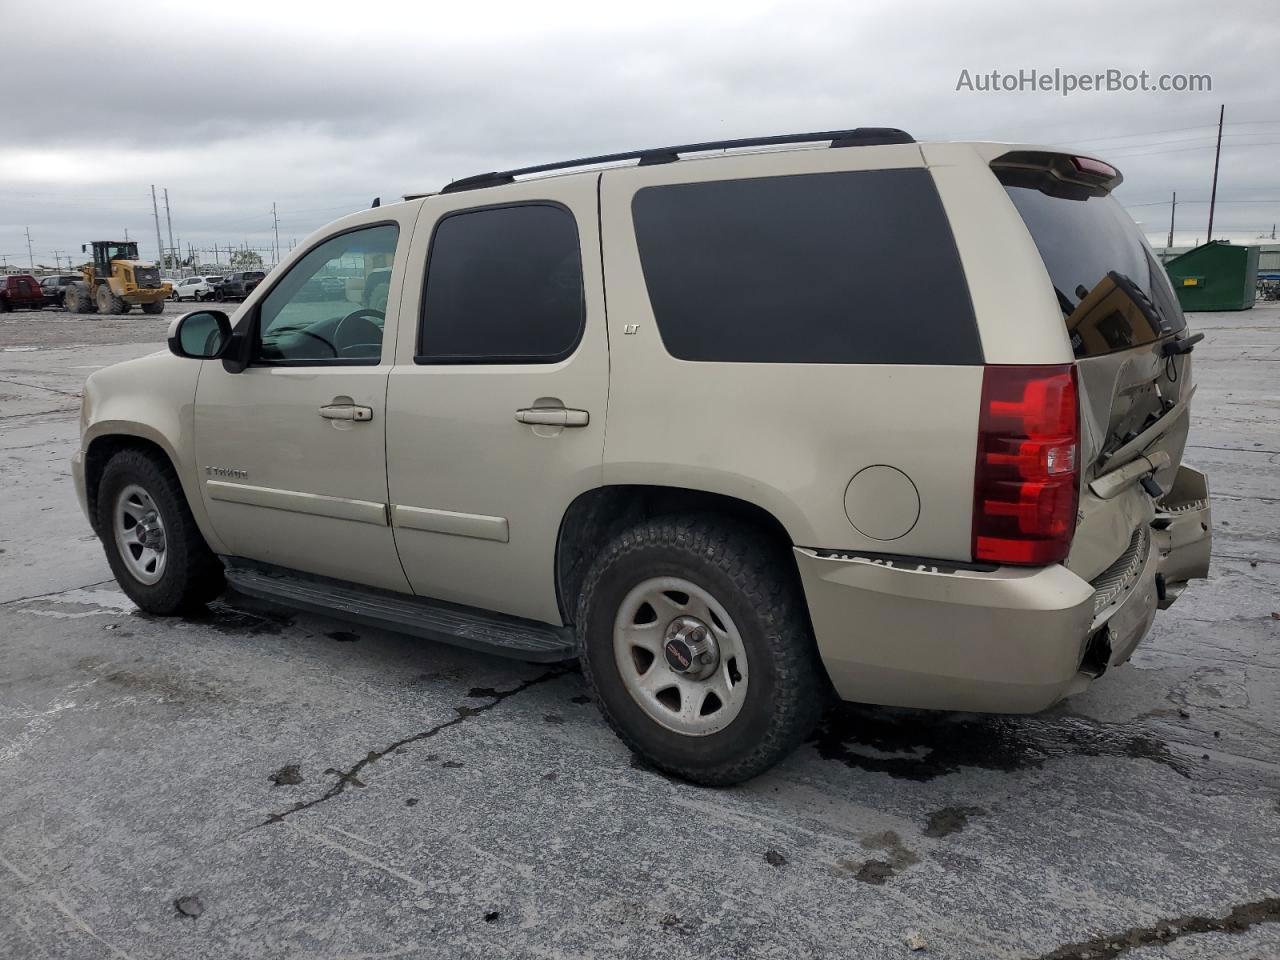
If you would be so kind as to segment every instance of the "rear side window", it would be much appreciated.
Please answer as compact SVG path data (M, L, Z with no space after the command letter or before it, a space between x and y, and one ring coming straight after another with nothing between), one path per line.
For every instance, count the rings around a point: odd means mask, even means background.
M537 203L471 210L446 216L435 229L429 258L416 361L420 363L546 363L563 359L572 353L581 338L585 317L581 256L576 223L570 211L556 204Z
M1112 196L1061 185L1043 174L1020 169L996 171L1032 237L1050 276L1076 358L1096 356L1146 345L1185 328L1184 317L1162 267L1152 257L1130 217Z
M982 350L966 282L947 219L929 172L921 169L846 172L732 180L647 187L636 192L632 208L638 246L653 313L666 349L679 360L796 363L981 364Z

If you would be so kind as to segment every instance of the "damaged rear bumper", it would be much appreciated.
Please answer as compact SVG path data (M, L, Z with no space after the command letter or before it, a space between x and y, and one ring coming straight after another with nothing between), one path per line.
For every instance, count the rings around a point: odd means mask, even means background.
M926 561L871 557L802 548L795 552L819 650L838 694L846 700L912 707L990 712L1034 712L1083 689L1109 666L1126 661L1150 627L1157 609L1170 605L1189 579L1207 576L1211 535L1207 482L1201 473L1183 466L1150 525L1138 528L1124 554L1090 583L1064 567L979 569Z

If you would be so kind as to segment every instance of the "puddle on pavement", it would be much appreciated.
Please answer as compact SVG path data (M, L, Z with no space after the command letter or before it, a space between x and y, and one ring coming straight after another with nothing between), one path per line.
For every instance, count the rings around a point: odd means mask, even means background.
M927 781L968 767L1007 772L1040 768L1047 760L1080 756L1142 759L1168 766L1182 776L1191 777L1189 761L1173 754L1164 742L1132 727L1112 727L1075 716L990 716L909 711L847 705L830 711L810 740L822 758L845 763L849 767L916 781Z
M164 664L135 661L125 664L115 663L103 657L83 657L76 663L78 668L95 674L99 679L129 695L140 695L156 697L167 703L194 704L230 703L232 699L210 683L168 668Z
M926 826L923 832L925 837L940 838L963 831L971 818L985 816L987 812L984 808L976 806L949 806L928 814Z
M876 885L883 885L895 875L919 862L919 856L903 845L898 834L893 831L884 831L861 840L861 846L866 850L879 852L880 856L864 860L845 858L838 860L836 865L840 870L851 873L861 882Z

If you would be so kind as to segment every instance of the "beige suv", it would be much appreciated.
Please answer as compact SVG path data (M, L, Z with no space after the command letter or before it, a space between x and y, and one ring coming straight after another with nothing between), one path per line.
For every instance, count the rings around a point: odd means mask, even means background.
M704 784L732 784L766 769L806 737L831 691L845 700L951 710L1037 712L1127 660L1160 609L1209 568L1210 514L1205 476L1181 464L1194 390L1190 334L1161 267L1111 193L1122 177L1102 161L1047 148L983 143L917 143L897 129L866 129L670 147L483 175L343 218L305 241L234 313L192 312L173 323L169 352L99 370L86 383L76 487L122 588L145 610L167 615L214 598L227 583L242 593L532 662L579 659L605 716L625 743L657 767Z

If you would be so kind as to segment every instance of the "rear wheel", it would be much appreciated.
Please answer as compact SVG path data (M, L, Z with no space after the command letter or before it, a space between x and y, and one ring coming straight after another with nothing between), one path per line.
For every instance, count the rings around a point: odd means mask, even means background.
M73 313L93 313L96 308L94 301L87 284L83 283L74 283L69 285L64 295L64 303L67 310Z
M144 611L165 616L195 609L217 596L224 587L222 566L204 541L189 509L177 477L169 463L159 457L137 449L127 449L114 455L103 471L97 494L97 529L115 578L124 592Z
M164 300L158 300L151 303L146 303L142 304L142 309L144 313L155 315L164 313Z
M582 666L608 723L628 746L654 766L697 783L724 787L754 777L786 756L811 731L829 691L794 573L778 554L778 546L751 529L729 520L666 516L647 521L616 536L595 560L581 592L577 618Z

